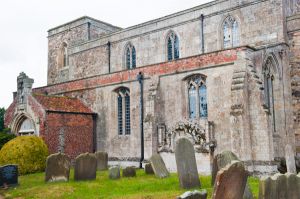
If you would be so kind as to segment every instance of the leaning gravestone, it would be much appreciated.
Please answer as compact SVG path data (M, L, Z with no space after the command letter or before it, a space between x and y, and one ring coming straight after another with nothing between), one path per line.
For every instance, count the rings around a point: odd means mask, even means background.
M145 169L144 169L146 174L154 174L153 167L152 169L151 163L147 163L146 165L145 163Z
M248 172L246 171L243 163L239 161L233 161L231 164L220 170L217 174L214 186L213 199L239 199L243 198L243 196L248 176Z
M286 162L287 172L290 173L296 173L296 165L294 153L292 146L289 144L288 143L285 147L285 156Z
M16 165L6 165L1 167L0 168L0 187L6 187L18 185L18 166Z
M187 138L183 137L181 137L176 141L175 154L177 169L180 185L183 188L187 189L194 188L198 188L201 186L198 174L197 165L195 157L195 153L193 145Z
M76 157L75 162L74 180L78 181L79 180L92 180L96 179L96 171L97 163L95 155L90 153L84 153L86 154L82 154Z
M70 159L69 157L62 153L55 153L57 154L53 154L47 157L46 164L45 177L45 181L48 182L64 181L68 181L69 180L70 168L71 164Z
M232 152L230 151L225 151L221 153L216 155L213 160L212 171L212 179L211 184L214 185L216 176L218 171L223 168L225 167L233 161L239 161L238 157ZM247 182L245 189L243 197L243 199L252 199L253 197L253 195Z
M169 173L167 169L163 160L159 154L155 154L153 155L152 155L150 159L151 165L156 176L156 177L160 178L164 178L169 176Z
M119 179L120 177L120 167L118 166L112 166L114 167L110 167L109 170L109 178L112 179Z
M259 186L259 199L300 199L300 175L296 176L296 175L291 173L287 173L284 175L278 173L271 177L264 177L260 179Z
M97 170L101 171L109 169L108 168L108 155L107 153L102 151L99 151L95 153L95 154L97 161Z
M195 190L193 191L188 191L184 193L178 197L176 198L179 199L206 199L207 197L207 191L205 190L201 191Z

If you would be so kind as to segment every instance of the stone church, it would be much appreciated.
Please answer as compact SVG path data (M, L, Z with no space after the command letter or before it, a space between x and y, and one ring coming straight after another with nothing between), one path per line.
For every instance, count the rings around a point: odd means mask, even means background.
M74 158L82 152L108 151L110 164L138 165L148 160L153 153L160 153L170 170L176 170L174 151L175 140L180 136L187 136L194 143L199 173L209 173L213 155L226 150L233 151L244 161L250 171L257 174L274 172L276 168L276 160L284 155L285 144L292 144L295 154L300 152L300 0L217 0L124 29L90 17L85 16L48 30L48 71L47 86L32 89L33 80L24 73L20 74L17 80L17 90L14 94L14 99L5 116L5 123L16 135L36 135L42 137L48 146L50 153L61 151Z

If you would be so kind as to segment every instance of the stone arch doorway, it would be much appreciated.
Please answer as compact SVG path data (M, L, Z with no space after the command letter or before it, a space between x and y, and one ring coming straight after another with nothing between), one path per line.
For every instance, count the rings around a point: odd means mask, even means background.
M34 122L29 116L23 113L21 114L20 114L16 117L15 118L11 128L13 133L17 135L23 136L24 135L34 135L36 134L36 130Z

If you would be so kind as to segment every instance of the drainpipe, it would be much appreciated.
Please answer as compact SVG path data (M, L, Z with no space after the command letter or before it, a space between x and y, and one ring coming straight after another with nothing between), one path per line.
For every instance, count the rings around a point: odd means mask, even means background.
M109 41L107 42L108 50L108 73L111 73L111 42Z
M144 159L144 137L143 120L144 120L143 117L144 117L143 114L143 75L140 71L138 75L137 74L137 79L140 85L140 127L141 143L141 151L140 166L139 166L142 170L142 163Z
M201 38L202 42L201 43L201 49L203 54L204 52L204 16L202 13L200 17L201 19Z

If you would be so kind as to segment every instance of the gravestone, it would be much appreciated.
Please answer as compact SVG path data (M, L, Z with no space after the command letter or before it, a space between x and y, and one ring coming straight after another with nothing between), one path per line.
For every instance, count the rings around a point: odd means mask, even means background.
M296 175L291 173L281 174L277 173L271 177L264 177L260 179L259 186L259 199L300 199L300 175L296 176Z
M225 151L221 153L216 155L213 160L212 171L212 179L211 184L214 185L216 176L218 171L223 168L225 167L233 161L239 161L238 157L232 152L230 151ZM247 182L245 189L243 197L243 199L252 199L253 197L253 195Z
M290 173L296 173L296 165L294 153L292 146L289 144L288 143L285 147L285 156L286 162L287 172Z
M107 153L102 151L99 151L95 153L95 154L97 161L97 170L101 171L109 169L108 168L108 155Z
M152 155L150 159L151 165L156 176L156 177L160 178L164 178L169 176L169 173L167 169L163 160L159 154L155 154L153 155Z
M90 153L86 153L84 154L80 154L80 155L76 157L75 162L74 180L76 181L83 180L92 180L96 179L96 175L97 163L95 155Z
M1 167L0 168L0 187L6 187L18 185L18 166L16 165L5 165Z
M135 177L136 175L136 169L133 167L125 167L127 168L123 169L122 174L123 177Z
M154 174L153 167L152 169L151 163L147 163L146 165L145 163L145 169L144 169L146 174Z
M233 162L220 170L217 174L214 186L213 199L239 199L243 198L243 196L248 176L248 172L246 171L243 163L239 161L233 161Z
M70 168L71 164L70 159L69 157L62 153L55 153L57 154L53 154L47 157L46 164L45 177L45 181L48 182L64 181L68 181L69 180Z
M187 138L183 137L180 137L176 142L175 150L175 154L177 169L180 185L181 187L186 189L195 188L200 188L200 183L195 156L195 153L193 145Z
M112 179L119 179L120 177L120 167L118 166L112 166L114 167L110 167L109 170L109 178Z
M193 191L188 191L184 193L178 197L176 198L179 199L206 199L207 197L207 191L205 190L201 191L195 190Z

